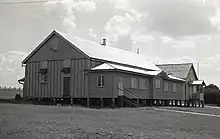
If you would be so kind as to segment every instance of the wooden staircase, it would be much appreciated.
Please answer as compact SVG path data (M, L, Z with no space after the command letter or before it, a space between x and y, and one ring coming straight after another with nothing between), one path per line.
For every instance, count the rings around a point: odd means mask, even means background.
M120 93L119 96L119 98L127 105L130 107L143 107L143 105L141 105L138 101L139 99L143 99L144 98L140 96L130 90L123 88L125 89L118 88L119 90L123 92L124 93Z

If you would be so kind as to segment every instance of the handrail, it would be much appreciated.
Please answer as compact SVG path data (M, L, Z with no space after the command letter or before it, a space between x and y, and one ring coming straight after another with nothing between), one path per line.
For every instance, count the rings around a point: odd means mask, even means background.
M139 98L144 98L142 96L138 95L127 89L123 89L134 95L138 97Z
M120 90L128 94L133 96L133 97L138 98L138 97L130 93L130 94L125 90L120 88L117 88Z
M136 98L144 98L140 96L133 93L132 91L125 89L118 88L118 89L123 91L124 92L133 96Z

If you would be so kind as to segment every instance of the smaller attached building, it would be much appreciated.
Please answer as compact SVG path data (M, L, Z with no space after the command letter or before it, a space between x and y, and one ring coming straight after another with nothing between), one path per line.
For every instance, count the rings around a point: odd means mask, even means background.
M190 101L190 103L194 103L191 105L196 105L197 102L200 106L200 103L201 101L203 105L204 103L204 90L205 82L201 80L198 80L198 78L195 69L193 65L193 63L182 63L180 64L166 64L156 65L160 68L168 74L169 74L182 79L186 81L185 84L185 100Z
M125 99L137 99L142 103L152 105L154 101L160 102L158 101L164 102L173 100L184 101L184 88L185 80L177 78L173 76L169 75L162 71L149 71L116 64L105 63L86 71L89 75L90 97L103 98L119 98L120 103L125 104Z

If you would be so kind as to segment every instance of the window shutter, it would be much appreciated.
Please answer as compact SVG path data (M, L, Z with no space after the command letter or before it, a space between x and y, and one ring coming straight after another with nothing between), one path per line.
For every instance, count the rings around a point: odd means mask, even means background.
M160 88L160 79L157 79L155 80L156 84L156 88Z
M67 59L63 61L63 67L70 67L71 60L69 59Z
M164 81L164 91L168 91L168 82L166 81Z
M101 76L102 88L104 85L104 76Z
M46 61L41 61L40 64L40 69L47 69L47 66L48 62Z
M173 92L177 92L177 87L176 83L173 83Z

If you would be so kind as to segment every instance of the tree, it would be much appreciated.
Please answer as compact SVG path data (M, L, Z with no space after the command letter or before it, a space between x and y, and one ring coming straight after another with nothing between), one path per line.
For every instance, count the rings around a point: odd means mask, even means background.
M218 86L213 84L210 84L204 88L208 90L218 91L219 89L219 87Z

